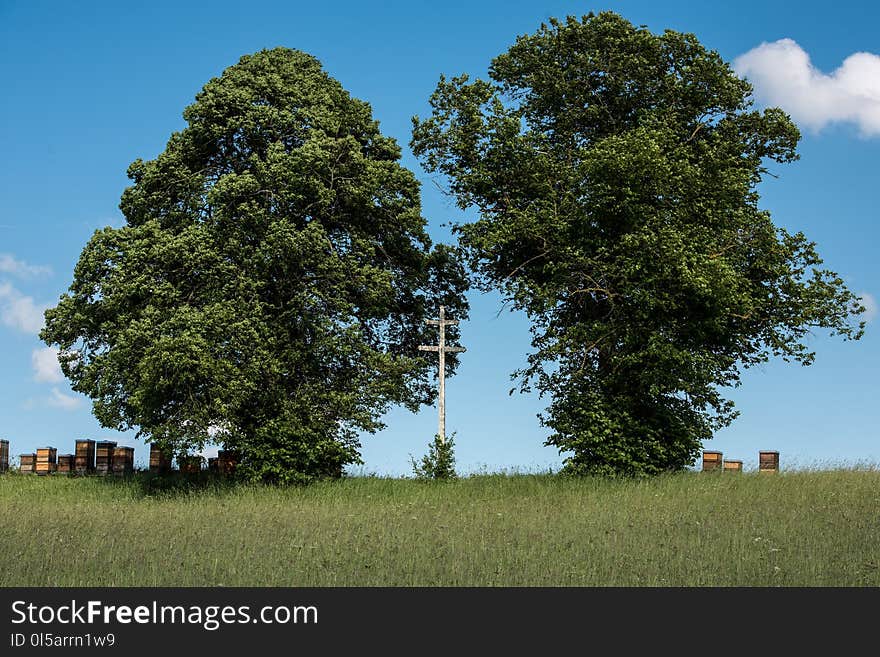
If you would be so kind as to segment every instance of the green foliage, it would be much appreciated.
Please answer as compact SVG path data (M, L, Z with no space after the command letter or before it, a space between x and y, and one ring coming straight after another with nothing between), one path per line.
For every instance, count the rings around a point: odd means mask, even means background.
M780 109L752 110L752 90L716 52L705 49L693 35L669 31L656 35L610 12L543 24L535 34L519 37L509 51L493 59L487 80L441 79L431 99L432 116L414 120L412 147L428 169L445 174L461 208L478 208L479 220L455 227L483 290L499 290L512 308L525 311L532 320L533 349L524 368L514 373L523 391L533 387L551 399L542 421L553 430L547 442L567 454L568 473L652 474L692 464L703 442L737 415L719 389L740 384L740 371L777 356L809 365L815 357L804 340L815 327L847 339L859 339L864 325L855 323L862 307L838 275L825 269L812 241L774 225L768 212L759 209L757 187L771 164L797 160L798 129Z
M429 445L428 451L418 463L411 458L412 467L416 478L426 480L448 480L456 478L454 452L454 433L443 441L439 434L435 434L434 440Z
M416 349L432 337L423 321L441 302L463 319L468 309L462 295L467 279L452 247L431 245L420 210L419 183L400 163L399 144L382 135L367 103L351 97L309 54L278 47L247 56L207 83L184 113L188 126L172 135L165 150L154 161L135 160L127 172L133 184L124 191L120 205L127 225L96 232L82 251L69 291L47 314L42 339L59 347L62 368L75 390L92 397L94 413L103 426L119 429L137 428L141 437L175 453L201 449L208 440L242 452L240 472L254 480L297 482L341 474L345 465L360 462L358 432L381 429L380 416L394 403L413 410L434 401L431 358ZM447 375L454 374L458 360L450 354Z

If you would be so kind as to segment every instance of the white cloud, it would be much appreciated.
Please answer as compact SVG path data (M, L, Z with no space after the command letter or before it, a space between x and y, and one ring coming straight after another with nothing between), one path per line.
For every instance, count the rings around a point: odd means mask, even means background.
M6 253L0 253L0 273L5 273L23 277L31 277L43 275L48 275L53 272L50 267L42 265L31 265L23 261L17 260L13 255Z
M83 402L82 397L77 397L63 393L58 388L52 387L51 396L47 401L47 405L64 410L73 410L81 406Z
M7 282L0 282L0 323L27 333L38 333L43 326L44 320L43 313L48 306L38 306L31 297L24 295Z
M34 372L34 380L40 382L55 383L63 381L64 377L58 359L58 349L51 347L44 347L32 350L32 365Z
M754 87L757 100L765 105L782 107L796 122L816 131L831 123L848 122L857 125L863 136L880 136L880 56L866 52L858 52L847 57L839 68L827 75L812 65L808 53L792 39L783 39L770 43L764 43L735 59L734 68L738 74L747 78Z
M57 387L52 386L50 397L32 397L23 401L21 405L22 409L30 411L33 410L49 408L56 408L65 411L71 411L79 408L85 403L85 397L81 396L64 393Z
M862 320L869 322L876 318L880 309L877 301L874 296L868 293L862 293L859 298L861 305L866 309L862 314Z

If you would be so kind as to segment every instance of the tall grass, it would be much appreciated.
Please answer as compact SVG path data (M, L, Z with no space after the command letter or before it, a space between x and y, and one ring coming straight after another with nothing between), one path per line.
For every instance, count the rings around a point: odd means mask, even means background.
M879 586L880 578L880 470L865 469L736 474L688 473L641 480L572 479L545 475L487 475L440 483L361 477L298 488L223 486L157 488L146 475L127 479L46 477L7 475L0 478L0 585L12 586L670 586Z

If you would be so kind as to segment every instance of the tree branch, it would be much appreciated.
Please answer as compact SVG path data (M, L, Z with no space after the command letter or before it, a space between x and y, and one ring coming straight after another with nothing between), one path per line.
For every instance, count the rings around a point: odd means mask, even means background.
M524 267L536 260L547 255L550 251L550 249L545 249L543 252L529 259L522 263L509 273L505 277L502 281L502 283L515 274Z

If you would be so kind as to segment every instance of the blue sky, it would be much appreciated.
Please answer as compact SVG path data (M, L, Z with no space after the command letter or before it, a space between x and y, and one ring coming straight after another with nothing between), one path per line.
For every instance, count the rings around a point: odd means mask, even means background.
M37 337L40 309L53 304L70 283L79 252L97 227L122 224L118 204L129 162L161 153L171 132L183 128L182 111L205 82L247 53L284 45L310 52L354 95L370 102L385 134L395 137L404 148L404 163L423 180L423 210L435 241L449 240L447 223L464 217L437 188L408 150L412 114L427 115L427 99L441 73L483 75L491 58L509 48L517 35L532 32L547 18L611 9L657 32L669 28L692 33L755 81L760 101L783 106L802 126L801 161L778 169L761 188L763 203L780 226L803 231L818 243L821 254L875 310L880 293L877 160L880 156L880 7L868 2L812 3L574 2L401 2L363 3L234 2L66 3L0 0L0 66L3 82L0 127L0 436L10 440L13 456L49 444L66 454L77 438L113 439L136 447L136 462L143 464L148 452L133 436L101 428L91 415L89 401L72 393ZM748 372L732 397L743 415L706 445L756 468L758 449L779 449L783 466L880 462L877 425L880 352L875 319L860 342L846 344L815 335L816 363L809 368L775 362ZM456 454L461 472L557 469L562 460L555 449L542 446L546 433L536 418L544 403L533 396L509 395L509 373L521 365L529 347L527 319L503 310L498 296L473 293L471 319L461 326L466 348L459 375L449 381L447 429L456 432ZM436 428L436 410L428 407L417 415L398 409L387 415L388 429L363 439L364 472L392 475L411 474L410 455L421 456Z

